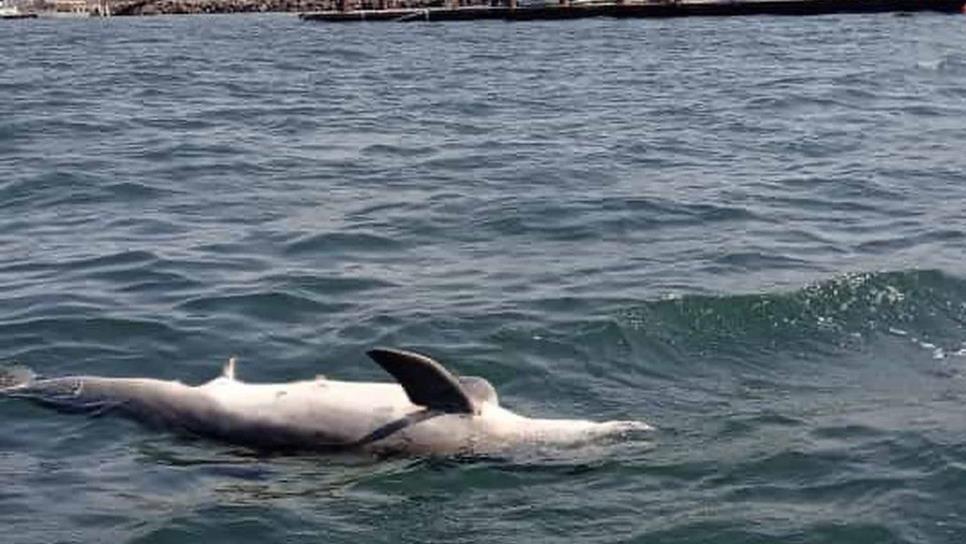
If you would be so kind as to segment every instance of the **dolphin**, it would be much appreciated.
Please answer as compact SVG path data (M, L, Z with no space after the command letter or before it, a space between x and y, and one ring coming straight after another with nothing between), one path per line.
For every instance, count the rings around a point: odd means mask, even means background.
M314 379L284 383L247 383L235 378L235 358L231 358L218 378L197 386L155 379L76 376L42 379L23 367L0 368L0 395L23 398L63 411L96 414L115 413L149 425L260 450L357 451L379 454L490 454L522 445L571 445L653 429L642 421L594 421L566 419L539 419L522 416L501 406L495 388L484 378L454 375L436 360L421 354L397 349L375 348L366 353L395 379L396 383L353 382L332 380L319 376Z

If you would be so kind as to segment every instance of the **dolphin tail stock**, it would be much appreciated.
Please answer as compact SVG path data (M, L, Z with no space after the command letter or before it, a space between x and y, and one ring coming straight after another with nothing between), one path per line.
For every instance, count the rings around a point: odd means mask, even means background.
M17 365L13 366L0 366L0 398L4 396L25 399L46 407L67 413L81 413L98 416L124 403L124 399L112 399L110 391L97 391L103 387L87 391L90 378L73 376L58 378L45 378L38 376L28 367ZM111 381L109 378L101 381Z
M37 376L30 368L17 364L0 366L0 394L4 393L31 385L36 380Z

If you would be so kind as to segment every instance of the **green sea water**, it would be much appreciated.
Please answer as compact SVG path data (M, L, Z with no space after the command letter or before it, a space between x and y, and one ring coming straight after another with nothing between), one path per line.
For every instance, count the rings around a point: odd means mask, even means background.
M138 542L535 542L957 544L966 539L966 265L966 120L966 63L963 17L933 14L615 21L325 26L277 15L3 22L0 37L0 362L24 364L45 375L145 376L199 383L216 376L227 357L238 355L240 378L282 382L317 375L362 381L387 379L363 354L376 344L429 352L457 372L489 378L507 407L532 416L646 420L659 429L648 438L562 449L524 449L493 457L389 458L269 454L140 427L126 420L63 415L14 399L0 399L0 543Z

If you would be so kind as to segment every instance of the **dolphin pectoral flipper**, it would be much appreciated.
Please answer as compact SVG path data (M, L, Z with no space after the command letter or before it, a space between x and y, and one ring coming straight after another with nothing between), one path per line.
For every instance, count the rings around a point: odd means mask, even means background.
M237 357L231 356L223 367L222 376L227 379L234 381L235 380L236 370Z
M385 348L378 348L367 351L367 355L397 380L413 404L448 413L479 414L479 406L472 399L456 377L436 361L426 356L407 351Z

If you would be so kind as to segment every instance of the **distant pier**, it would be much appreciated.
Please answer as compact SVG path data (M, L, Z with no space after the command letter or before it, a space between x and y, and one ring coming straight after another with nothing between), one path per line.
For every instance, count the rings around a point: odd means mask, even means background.
M301 13L300 17L307 21L344 22L379 21L388 22L495 20L515 21L576 19L594 17L635 18L659 18L697 16L773 15L798 16L845 13L913 12L928 11L952 13L963 13L965 0L664 0L636 2L574 3L564 0L560 3L518 7L515 0L502 0L501 5L452 5L440 7L395 7L392 0L382 0L375 9L358 9L348 0L342 0L337 10Z

